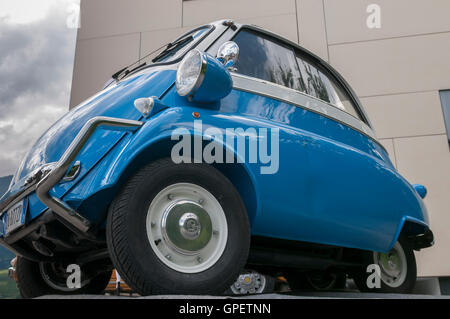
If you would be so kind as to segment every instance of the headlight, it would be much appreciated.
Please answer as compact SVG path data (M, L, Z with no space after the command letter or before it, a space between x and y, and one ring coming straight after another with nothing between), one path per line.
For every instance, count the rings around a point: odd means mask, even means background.
M179 65L176 77L176 87L177 91L180 96L191 96L196 93L203 81L206 70L206 61L200 51L194 49L187 54Z
M213 56L205 52L194 49L188 53L179 64L176 77L176 89L178 94L183 97L187 97L188 102L212 103L216 102L228 95L232 89L232 78L226 67Z

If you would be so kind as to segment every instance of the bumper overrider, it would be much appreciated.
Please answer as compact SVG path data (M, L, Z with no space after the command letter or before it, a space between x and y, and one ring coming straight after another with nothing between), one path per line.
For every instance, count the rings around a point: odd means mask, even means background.
M134 132L142 126L143 122L139 121L100 116L91 119L84 125L61 157L58 162L50 163L44 165L40 168L32 173L26 182L22 190L5 199L0 204L0 217L16 204L34 192L47 209L38 220L33 221L12 232L0 238L0 244L6 247L20 255L26 254L18 248L11 245L39 228L42 225L56 218L74 232L85 237L89 237L89 231L92 225L90 221L81 215L62 200L50 194L50 190L62 180L67 174L71 166L84 146L98 127L102 127L106 129L118 131L129 131Z

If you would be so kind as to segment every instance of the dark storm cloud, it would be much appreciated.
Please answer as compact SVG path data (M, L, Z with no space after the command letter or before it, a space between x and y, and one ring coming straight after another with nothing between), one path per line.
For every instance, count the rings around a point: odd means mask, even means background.
M25 153L37 138L56 120L65 113L68 109L75 43L76 30L66 28L67 15L65 6L52 7L45 19L27 24L13 24L4 19L0 19L0 176L13 173Z

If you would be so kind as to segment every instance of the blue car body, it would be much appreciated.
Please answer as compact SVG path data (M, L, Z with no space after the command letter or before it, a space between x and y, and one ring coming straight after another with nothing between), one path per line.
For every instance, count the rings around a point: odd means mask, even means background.
M154 160L170 156L170 150L174 143L170 136L176 128L183 128L195 135L194 120L202 119L203 127L215 127L225 134L226 129L238 127L245 130L256 127L279 130L279 166L276 174L261 174L261 163L242 162L231 165L216 165L234 184L245 204L249 217L252 235L383 252L391 250L403 230L411 236L423 235L429 228L427 212L422 199L413 186L401 176L391 162L385 149L370 132L370 124L349 125L320 110L326 103L289 90L299 104L293 105L288 98L281 98L257 89L268 84L258 81L254 92L242 87L253 79L232 72L234 85L231 93L219 101L207 103L196 102L177 95L175 84L178 58L171 62L157 63L126 77L108 87L71 110L46 131L30 150L21 164L2 202L22 192L32 174L47 164L57 162L88 120L99 116L139 121L143 124L134 131L111 130L107 127L98 127L73 161L82 163L76 179L58 182L50 191L50 195L63 201L98 228L104 228L108 206L122 186L140 167ZM40 218L49 208L31 191L26 197L27 205L23 230ZM223 43L233 31L217 22L213 30L200 42L199 49L211 52L218 46L214 42L218 37ZM132 105L136 98L155 96L162 107L146 118ZM8 236L2 226L2 242L8 243ZM239 157L225 142L223 147Z

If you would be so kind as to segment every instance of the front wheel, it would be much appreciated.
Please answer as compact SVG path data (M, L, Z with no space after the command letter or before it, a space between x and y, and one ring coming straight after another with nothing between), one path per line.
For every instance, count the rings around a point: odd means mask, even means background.
M67 281L69 274L67 271L67 265L50 262L37 262L31 261L19 256L16 263L17 285L22 298L34 298L46 295L62 295L85 294L102 294L109 282L111 275L111 271L105 271L97 272L90 268L88 272L81 268L81 288L68 288Z
M250 241L250 227L245 207L237 191L228 179L213 167L205 164L175 164L169 159L164 159L152 163L141 169L127 184L111 205L108 217L107 232L108 247L114 264L122 277L135 291L142 295L148 295L157 293L180 294L221 294L235 281L247 260Z
M389 253L369 252L364 252L364 267L359 270L354 276L354 281L359 290L363 292L396 293L411 293L415 285L417 276L416 263L413 249L405 237L401 236Z

